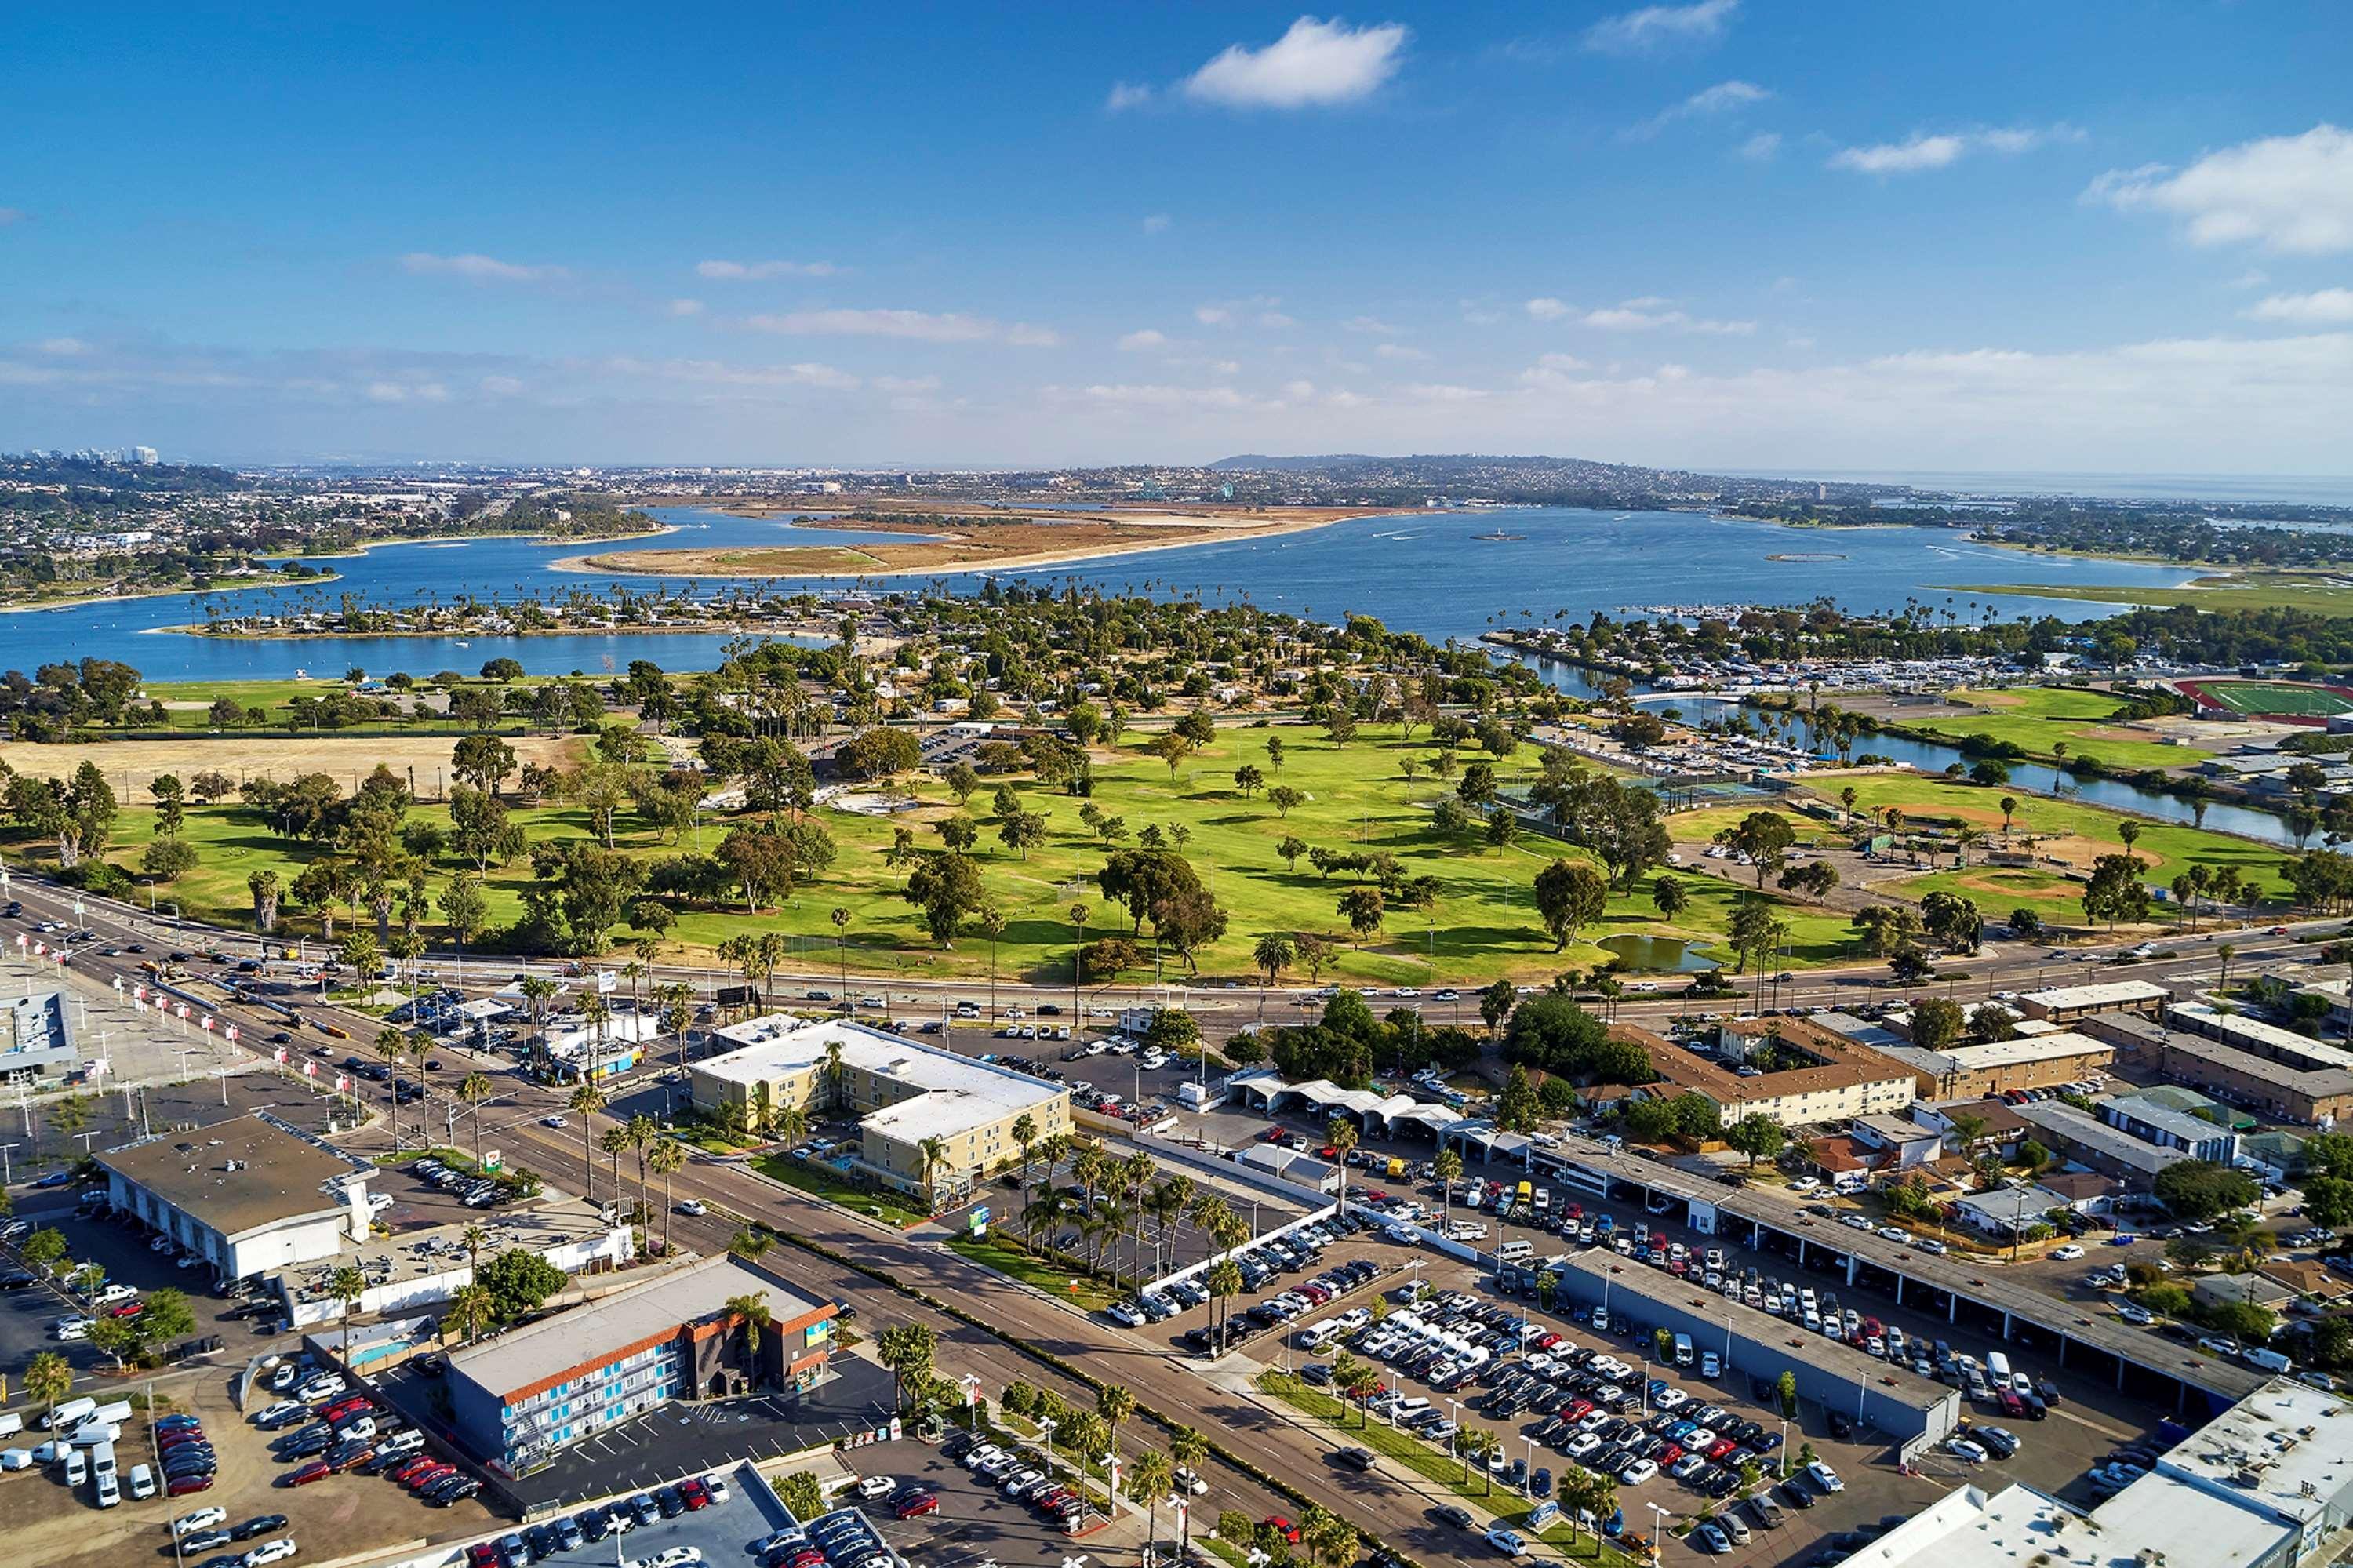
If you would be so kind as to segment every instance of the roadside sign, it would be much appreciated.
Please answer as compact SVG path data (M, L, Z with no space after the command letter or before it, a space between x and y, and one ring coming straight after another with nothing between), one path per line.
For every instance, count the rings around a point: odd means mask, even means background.
M484 1154L480 1168L486 1172L500 1170L502 1165L502 1155L499 1150L488 1150Z

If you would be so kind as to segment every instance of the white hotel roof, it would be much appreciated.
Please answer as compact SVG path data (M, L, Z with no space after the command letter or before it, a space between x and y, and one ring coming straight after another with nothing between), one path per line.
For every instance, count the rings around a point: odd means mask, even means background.
M2172 994L2163 986L2138 980L2127 980L2042 990L2026 993L2024 1000L2052 1009L2112 1007L2134 1002L2164 1001Z
M1989 1044L1950 1046L1940 1054L1951 1060L1958 1071L1973 1071L2090 1054L2112 1054L2115 1046L2075 1032L2061 1031Z
M722 1028L713 1033L744 1048L693 1065L694 1073L743 1085L824 1064L829 1045L839 1041L844 1065L926 1091L863 1118L860 1126L910 1144L933 1136L947 1137L1056 1099L1068 1091L1038 1079L854 1023L836 1021L810 1022L775 1013Z

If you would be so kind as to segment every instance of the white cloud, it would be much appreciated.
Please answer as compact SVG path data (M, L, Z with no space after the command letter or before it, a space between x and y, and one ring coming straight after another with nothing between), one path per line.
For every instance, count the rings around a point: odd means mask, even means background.
M445 256L427 252L410 252L400 258L402 268L412 274L456 276L471 281L527 282L557 281L569 275L563 267L529 265L511 262L477 253Z
M2081 141L2084 133L2079 129L2063 123L2046 128L2016 127L1914 135L1904 142L1847 147L1831 155L1828 167L1874 175L1908 174L1947 167L1976 152L2017 154L2051 143Z
M1161 332L1152 329L1141 329L1123 335L1117 339L1116 345L1121 351L1136 352L1161 350L1169 346L1169 339Z
M1134 408L1168 409L1187 408L1233 410L1275 407L1266 400L1254 398L1230 387L1191 387L1152 384L1096 384L1082 388L1081 395L1086 399L1103 406ZM1050 396L1062 392L1060 388L1049 388Z
M45 355L69 357L79 357L90 352L90 344L80 339L71 336L57 336L40 340L32 345L35 351Z
M1360 314L1342 323L1345 330L1353 333L1388 336L1404 335L1405 329L1366 314Z
M381 403L405 403L412 400L428 403L438 403L448 399L448 387L437 382L427 381L401 382L378 379L365 387L365 395L370 400Z
M1155 235L1166 232L1172 227L1173 219L1168 214L1161 213L1148 215L1142 219L1141 228L1146 235Z
M1431 357L1430 354L1419 349L1392 343L1381 343L1374 350L1377 356L1395 361L1426 361Z
M2299 135L2259 139L2209 154L2178 172L2159 164L2104 174L2084 193L2086 200L2105 202L2123 211L2151 209L2184 219L2187 236L2197 244L2253 242L2279 253L2318 254L2353 249L2353 133L2326 122Z
M1537 297L1526 301L1524 307L1526 313L1534 319L1546 321L1557 319L1568 313L1570 309L1564 302L1553 297Z
M879 389L895 396L913 396L927 394L939 390L943 384L941 378L935 376L907 377L892 376L879 376L874 378L874 385Z
M522 379L512 376L493 375L481 377L479 383L480 390L487 396L502 397L519 395L525 389L525 384Z
M2353 323L2353 289L2340 288L2326 289L2301 294L2274 294L2241 313L2254 320L2310 325Z
M2232 280L2229 286L2235 290L2247 290L2263 286L2271 281L2269 274L2260 269L2250 269Z
M1403 388L1407 396L1419 401L1430 403L1462 403L1486 398L1491 394L1484 389L1452 384L1411 384Z
M1227 307L1217 305L1205 305L1196 308L1194 313L1197 321L1206 325L1218 325L1229 323L1233 318L1233 313Z
M741 366L719 360L681 358L648 361L628 356L617 356L603 362L602 368L614 374L634 378L650 377L676 383L741 388L813 387L828 390L851 390L861 385L859 376L823 363L807 362L765 366Z
M1303 379L1295 379L1286 383L1282 390L1286 398L1295 402L1304 402L1312 398L1315 393L1313 382Z
M1587 48L1601 52L1626 54L1712 43L1723 37L1740 0L1700 0L1691 5L1656 5L1605 18L1592 25L1584 35Z
M1748 108L1772 98L1771 91L1744 80L1731 79L1711 86L1671 106L1625 132L1629 139L1642 140L1652 136L1680 120L1714 117Z
M936 313L901 309L830 309L750 316L743 323L753 330L786 335L881 336L939 343L1001 342L1020 346L1051 346L1060 340L1051 330L1020 323L1008 324L959 313Z
M708 260L698 263L695 270L698 275L707 280L725 281L766 281L781 278L806 277L822 278L835 276L840 270L833 263L820 260L805 262L781 260L771 260L747 262L725 260Z
M1279 298L1269 295L1257 295L1246 299L1211 302L1197 307L1193 313L1196 320L1203 325L1238 325L1247 317L1253 318L1259 326L1273 329L1285 329L1296 324L1293 319L1275 309L1281 302Z
M1295 109L1352 102L1368 96L1397 74L1409 33L1402 24L1390 23L1353 29L1341 20L1324 21L1303 15L1276 42L1258 49L1231 45L1183 81L1183 91L1196 100L1235 108Z
M703 302L691 298L677 298L669 302L667 308L668 313L674 317L687 317L702 313L705 307Z
M1261 327L1272 330L1285 330L1294 327L1297 323L1293 318L1281 312L1268 311L1261 313L1256 319Z
M1122 81L1114 82L1107 96L1105 102L1105 111L1116 113L1149 103L1154 98L1154 90L1149 85Z
M1239 374L1241 368L1240 362L1230 359L1217 359L1208 362L1208 368L1214 374L1229 377Z
M1695 317L1682 310L1671 308L1672 301L1657 296L1642 296L1621 301L1615 306L1583 310L1550 297L1529 300L1524 307L1529 316L1544 322L1573 318L1577 324L1603 331L1624 332L1671 329L1697 334L1725 335L1750 335L1756 331L1756 323Z
M1782 136L1777 132L1761 132L1748 138L1738 150L1740 156L1749 161L1760 163L1771 161L1777 154L1782 143Z
M1458 307L1465 323L1473 325L1493 325L1504 319L1504 313L1487 302L1465 299L1458 302Z

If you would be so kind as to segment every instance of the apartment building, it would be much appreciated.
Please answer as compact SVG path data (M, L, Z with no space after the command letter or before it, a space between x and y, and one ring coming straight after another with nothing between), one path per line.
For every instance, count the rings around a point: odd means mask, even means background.
M1725 1126L1757 1113L1788 1127L1843 1122L1854 1118L1903 1111L1915 1098L1914 1076L1899 1064L1803 1019L1739 1019L1722 1025L1719 1035L1729 1050L1754 1055L1756 1047L1770 1039L1779 1054L1802 1064L1772 1071L1725 1067L1634 1025L1611 1024L1611 1034L1643 1045L1661 1081L1638 1088L1640 1093L1664 1098L1689 1090L1715 1103Z

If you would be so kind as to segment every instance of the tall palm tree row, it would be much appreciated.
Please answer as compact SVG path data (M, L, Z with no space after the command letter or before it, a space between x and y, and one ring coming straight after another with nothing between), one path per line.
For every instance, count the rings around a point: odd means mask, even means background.
M594 1202L593 1118L607 1103L607 1095L594 1081L581 1083L568 1098L568 1108L581 1118L585 1185L584 1199Z
M645 1160L651 1171L663 1177L665 1185L665 1205L663 1220L663 1242L665 1253L670 1249L671 1218L675 1212L671 1195L671 1177L688 1162L685 1146L676 1139L663 1138L656 1140Z

